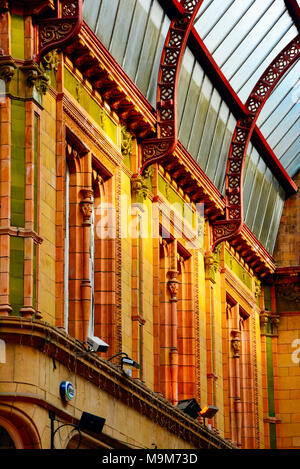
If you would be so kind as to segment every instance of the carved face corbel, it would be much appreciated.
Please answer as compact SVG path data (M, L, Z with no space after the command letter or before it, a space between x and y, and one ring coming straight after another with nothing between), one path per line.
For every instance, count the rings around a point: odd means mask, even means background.
M167 284L168 285L168 289L170 293L171 297L170 300L173 301L177 301L177 296L179 285L178 286L179 283L177 279L177 274L178 274L177 270L173 270L175 271L169 271L168 273L170 278Z
M231 333L231 344L233 351L233 357L235 358L239 358L240 356L241 339L239 330L232 330Z
M93 201L92 197L94 192L90 189L83 189L81 192L83 198L80 202L80 209L83 216L83 223L84 225L88 225L90 224L92 211Z

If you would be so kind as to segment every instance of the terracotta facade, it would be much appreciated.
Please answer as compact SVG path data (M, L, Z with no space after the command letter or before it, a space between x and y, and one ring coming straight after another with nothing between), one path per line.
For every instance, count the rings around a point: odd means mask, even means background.
M54 48L36 62L34 18L46 18L54 3L49 0L30 8L20 1L17 7L1 6L0 75L3 86L0 105L1 132L0 149L0 333L1 345L0 370L0 427L7 432L16 448L49 449L51 440L50 410L62 421L75 425L84 411L106 418L102 435L85 432L81 447L88 448L210 448L300 448L300 391L298 350L300 346L299 260L285 254L288 248L280 233L274 260L245 226L236 238L211 251L213 223L225 209L223 198L200 168L194 168L194 162L184 147L179 144L173 152L179 167L164 167L156 163L140 176L141 139L153 136L155 116L147 102L99 41L83 26L71 43L62 44L62 50ZM179 401L195 399L201 408L209 405L219 408L214 418L192 418L177 408ZM297 230L287 228L292 239L298 238L297 200L288 199L281 225L283 232L291 216ZM86 353L86 339L93 334L110 345L106 353ZM188 179L191 175L202 201L199 205L179 184L176 174ZM76 437L62 429L56 433L55 448L76 447ZM61 400L59 388L62 381L73 382L76 397L67 404ZM139 363L139 369L121 370L121 352ZM97 68L99 86L95 87L89 80L93 67Z

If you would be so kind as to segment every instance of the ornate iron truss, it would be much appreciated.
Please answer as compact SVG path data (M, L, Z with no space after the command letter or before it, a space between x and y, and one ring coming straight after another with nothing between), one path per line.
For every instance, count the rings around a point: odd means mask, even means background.
M257 119L265 103L276 86L293 63L299 58L300 52L300 35L297 35L277 56L266 69L256 84L249 96L245 105L249 115L238 120L236 126L232 139L227 162L225 188L225 220L216 220L213 224L213 238L212 251L221 242L227 240L239 234L243 226L243 171L246 153Z
M166 158L172 154L175 149L178 140L177 121L177 92L180 67L186 43L194 22L197 13L203 1L204 0L183 0L180 4L181 8L181 15L172 20L169 29L165 42L161 59L159 70L157 89L157 122L156 137L151 139L147 139L142 142L142 165L139 170L141 175L150 164L161 162Z
M67 45L79 32L83 21L82 8L83 0L58 0L56 3L55 13L51 16L36 19L36 54L35 59L38 64L42 57L54 49L60 49Z

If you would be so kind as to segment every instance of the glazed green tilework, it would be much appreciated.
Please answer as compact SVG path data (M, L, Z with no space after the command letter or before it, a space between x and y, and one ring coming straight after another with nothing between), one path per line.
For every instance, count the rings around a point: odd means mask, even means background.
M19 310L23 307L24 303L24 238L12 236L10 240L10 303L13 311L13 315L19 315Z
M11 186L11 226L24 227L25 223L25 103L22 101L12 100L11 107Z

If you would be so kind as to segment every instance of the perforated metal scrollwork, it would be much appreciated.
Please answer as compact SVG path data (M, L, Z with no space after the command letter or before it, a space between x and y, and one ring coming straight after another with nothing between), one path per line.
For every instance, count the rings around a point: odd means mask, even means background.
M204 0L184 0L180 3L182 12L180 16L172 20L169 29L165 42L161 59L158 78L157 91L157 133L156 138L144 140L142 143L142 166L139 173L143 173L146 167L155 162L161 161L173 152L177 143L177 90L180 67L186 43L196 15L203 1Z
M292 64L298 59L300 54L299 35L282 50L267 68L258 81L249 96L245 106L248 112L248 116L238 120L232 139L227 162L225 190L226 216L226 220L217 220L213 226L213 249L221 242L229 239L238 234L242 228L243 224L243 169L247 148L257 120L263 106L275 87Z
M37 20L36 29L37 27L36 62L40 62L41 58L50 51L57 48L62 48L72 40L78 33L82 24L82 0L58 0L56 8L56 15L50 17Z

